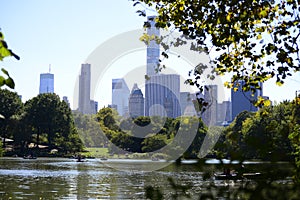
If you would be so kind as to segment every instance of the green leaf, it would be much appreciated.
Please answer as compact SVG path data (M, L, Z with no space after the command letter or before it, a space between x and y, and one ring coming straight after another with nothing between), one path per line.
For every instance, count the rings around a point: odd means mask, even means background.
M262 39L262 35L260 34L258 35L257 36L258 41L260 39Z
M264 101L264 106L271 106L271 101L267 99L265 100Z
M15 84L12 78L9 77L9 78L5 80L5 84L12 89L14 89L15 85Z
M5 83L5 78L2 76L0 76L0 87L2 87Z
M8 71L3 68L0 70L9 77L9 75Z
M281 86L283 85L283 82L281 81L276 81L276 85Z

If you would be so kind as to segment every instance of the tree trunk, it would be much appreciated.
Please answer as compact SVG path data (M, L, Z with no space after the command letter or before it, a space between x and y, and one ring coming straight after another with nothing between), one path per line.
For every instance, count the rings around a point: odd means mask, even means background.
M39 146L39 141L40 131L40 127L38 127L37 137L36 142L36 147L38 150Z

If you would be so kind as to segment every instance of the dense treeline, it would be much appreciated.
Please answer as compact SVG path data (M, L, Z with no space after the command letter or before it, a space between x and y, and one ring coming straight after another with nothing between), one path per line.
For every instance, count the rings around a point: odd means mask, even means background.
M245 111L239 114L229 126L225 128L215 148L215 150L220 157L229 157L232 159L244 160L245 159L258 159L274 161L291 161L295 158L299 168L300 166L299 159L300 147L300 131L299 127L300 113L300 102L298 97L296 101L290 102L286 101L274 106L265 107L254 113L252 113Z
M194 117L188 117L172 119L173 118L147 117L142 116L135 118L121 118L114 109L108 108L103 108L98 112L96 116L102 130L106 137L110 142L107 143L109 148L110 153L114 154L125 153L161 153L170 154L170 150L172 149L179 152L184 152L184 156L189 158L193 157L193 158L197 157L198 152L197 149L199 149L206 135L206 128L201 119ZM190 142L190 147L187 146L184 150L179 148L184 148L184 145L176 144L173 142L178 132L183 133L184 138L176 138L177 142L179 141L183 143L189 140L195 140ZM163 151L159 151L167 145L171 148ZM192 129L195 133L190 133Z
M34 153L48 153L53 149L60 154L64 154L81 151L83 146L74 123L72 113L69 107L65 102L60 100L59 96L55 94L41 94L29 100L23 104L17 93L15 93L5 89L0 89L0 110L4 118L0 120L0 133L3 140L3 146L7 151L7 153L11 153L23 155ZM13 140L13 142L7 143L5 139ZM42 150L44 146L45 150Z
M153 117L121 118L114 109L108 108L103 108L94 116L89 116L75 113L75 121L82 139L86 146L103 146L108 147L111 154L128 152L137 153L149 153L157 151L168 145L172 144L177 133L184 130L185 137L181 139L183 141L193 137L188 148L184 152L182 156L186 158L195 158L204 155L242 160L247 159L255 159L279 161L293 161L295 157L299 164L299 138L300 134L299 127L300 103L296 104L296 101L290 102L286 101L277 105L265 107L254 113L245 111L239 114L231 124L227 127L206 127L202 120L195 117L182 117L174 119L168 118ZM206 150L210 152L199 152L203 144L205 137L215 148ZM190 133L196 128L192 124L197 124L197 133L194 135ZM181 144L173 145L173 149L181 148Z

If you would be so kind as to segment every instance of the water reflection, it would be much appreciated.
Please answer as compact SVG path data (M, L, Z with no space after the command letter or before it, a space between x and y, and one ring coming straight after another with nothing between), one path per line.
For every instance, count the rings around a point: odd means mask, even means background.
M163 188L164 192L173 192L167 179L170 177L184 185L192 185L191 195L196 197L208 188L212 183L211 179L203 181L204 171L212 174L217 170L222 170L213 165L206 165L204 170L195 165L187 163L179 167L174 164L168 166L160 171L147 172L136 170L147 165L154 165L159 163L153 161L143 160L136 161L130 160L113 160L103 161L96 159L89 160L86 162L75 162L77 160L57 158L39 158L35 160L30 160L19 158L0 158L0 199L62 199L145 199L145 186L157 186ZM214 182L215 185L223 186L225 182ZM118 171L111 166L116 166L117 170L123 168L125 171Z

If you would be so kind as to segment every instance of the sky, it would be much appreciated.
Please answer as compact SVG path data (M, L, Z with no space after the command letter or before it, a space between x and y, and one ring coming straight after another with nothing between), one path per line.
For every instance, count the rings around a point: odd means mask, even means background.
M108 1L90 0L85 1L79 0L45 0L41 1L35 0L20 1L14 0L0 0L1 9L0 16L0 27L10 48L22 59L18 61L11 57L0 63L0 67L7 69L16 84L15 91L22 96L23 102L36 96L39 91L39 74L49 72L49 67L54 76L54 91L61 97L68 96L72 109L76 108L74 92L81 65L94 57L101 63L103 59L111 59L106 53L108 47L102 44L114 44L108 48L111 55L120 50L126 42L126 32L142 29L145 18L138 16L132 2L125 0L112 0ZM141 82L144 76L143 70L146 64L146 50L138 44L130 49L124 50L123 54L117 54L111 60L108 65L99 76L92 99L99 102L99 108L111 103L111 79L127 76L132 81L128 85L130 90L135 81ZM295 97L295 91L300 89L300 77L299 73L288 79L284 85L280 87L275 85L275 79L264 84L264 95L269 96L271 100L278 102ZM182 60L175 60L177 68L171 60L169 65L173 65L185 79L190 69L189 62ZM114 43L120 35L125 39L123 43ZM224 99L229 98L227 90Z

